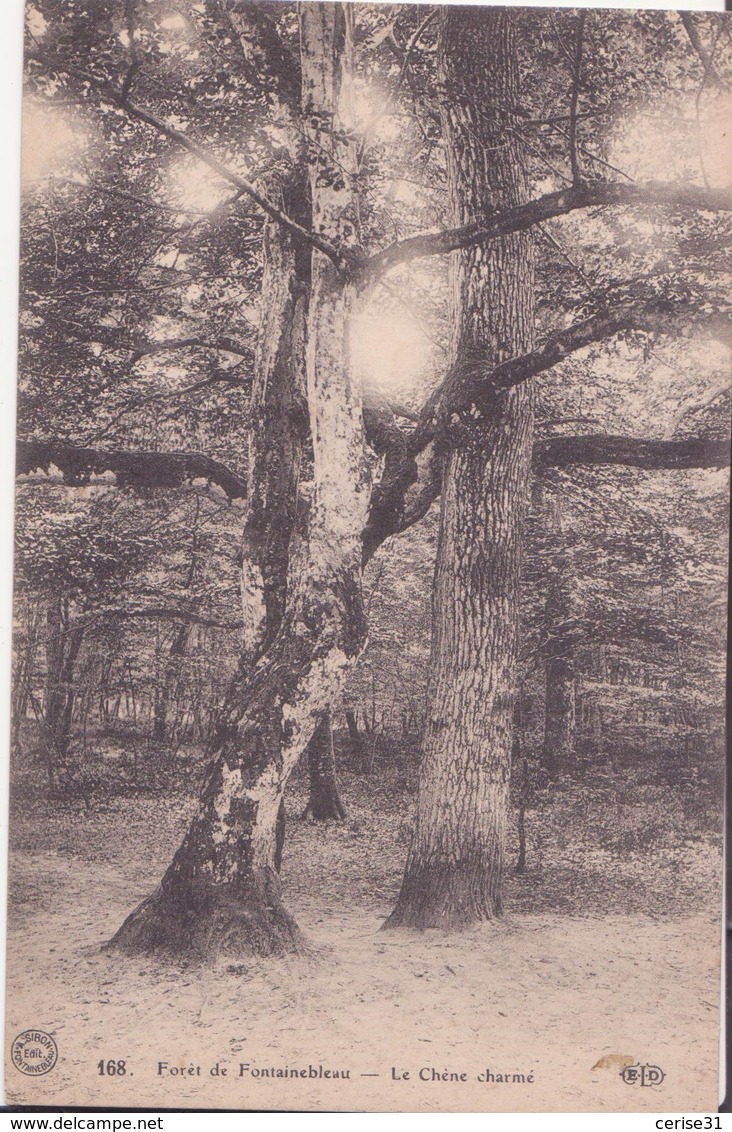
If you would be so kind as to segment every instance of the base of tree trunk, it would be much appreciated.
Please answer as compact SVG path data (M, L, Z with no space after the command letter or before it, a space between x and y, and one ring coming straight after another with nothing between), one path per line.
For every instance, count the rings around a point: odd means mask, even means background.
M263 870L244 891L242 885L225 887L199 884L185 890L163 884L132 912L106 947L132 954L161 954L213 962L220 958L234 958L296 954L305 951L305 940L297 925L282 903L278 876L271 870Z
M382 930L404 927L419 930L438 928L448 931L459 931L484 921L495 919L502 914L500 877L488 874L484 866L471 862L458 864L445 863L422 866L408 865L396 907L382 926Z
M303 820L318 821L344 821L347 815L346 808L339 795L337 787L330 789L320 789L315 797L312 788L310 797L303 813Z

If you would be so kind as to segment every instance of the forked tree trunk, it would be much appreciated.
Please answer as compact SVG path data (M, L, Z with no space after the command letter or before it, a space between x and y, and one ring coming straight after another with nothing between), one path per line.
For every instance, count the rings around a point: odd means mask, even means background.
M327 711L323 715L315 730L307 749L309 780L309 798L302 817L315 821L344 820L346 816L346 809L340 795L337 777L331 713Z
M192 825L157 891L126 920L111 943L126 950L186 953L210 960L222 955L270 954L298 950L304 941L282 902L277 866L277 826L282 794L291 771L310 740L319 716L335 701L366 637L361 592L361 534L366 518L368 494L364 471L360 389L349 369L348 327L353 295L328 257L312 252L312 285L307 324L306 378L313 452L313 489L306 536L296 557L291 552L286 605L279 632L253 666L246 649L230 689L216 738L216 751ZM341 117L350 69L352 11L345 6L310 3L300 9L304 123L311 145L310 175L313 227L339 244L357 239L351 140Z
M483 417L469 412L453 425L444 463L441 516L433 606L433 644L415 829L398 903L384 926L457 929L501 912L517 656L519 577L523 510L529 487L533 417L533 391L527 385L498 395ZM502 209L527 199L519 145L512 128L519 95L513 13L504 9L447 8L441 16L441 67L446 93L443 103L451 225L484 220L491 205ZM530 236L519 233L451 256L453 355L473 368L484 365L487 374L497 362L532 349L534 321L533 262Z

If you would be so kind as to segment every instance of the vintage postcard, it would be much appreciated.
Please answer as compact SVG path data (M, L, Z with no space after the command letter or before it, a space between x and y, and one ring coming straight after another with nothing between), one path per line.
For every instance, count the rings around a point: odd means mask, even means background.
M732 24L724 13L214 0L30 0L26 10L5 1100L18 1105L402 1111L716 1111L719 1093L729 419Z

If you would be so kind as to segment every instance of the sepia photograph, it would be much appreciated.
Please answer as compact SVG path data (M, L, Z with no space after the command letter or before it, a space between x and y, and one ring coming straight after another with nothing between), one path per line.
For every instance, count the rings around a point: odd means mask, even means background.
M31 0L25 5L4 1084L6 1105L321 1112L717 1112L720 1096L731 365L732 15L720 12L250 0Z

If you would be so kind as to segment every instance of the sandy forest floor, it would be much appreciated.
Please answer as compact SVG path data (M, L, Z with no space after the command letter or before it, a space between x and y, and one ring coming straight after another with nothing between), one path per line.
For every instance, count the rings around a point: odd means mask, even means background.
M508 877L506 918L456 936L379 932L398 890L407 841L410 798L398 777L380 780L344 774L343 785L350 812L346 823L324 827L302 822L303 784L297 782L288 800L289 825L283 874L286 901L310 940L311 953L295 960L261 960L203 970L99 951L133 906L154 888L184 829L194 803L190 792L110 798L106 803L52 802L18 791L12 837L8 1032L35 1027L53 1034L59 1049L58 1066L44 1077L27 1078L8 1065L4 1082L8 1103L376 1110L606 1110L699 1111L716 1109L718 986L720 840L697 832L693 815L650 786L609 807L601 788L568 789L529 813L529 872ZM623 1083L619 1070L625 1062L658 1065L666 1075L662 1085L644 1088ZM251 1070L312 1067L351 1074L331 1079L255 1076ZM98 1062L125 1059L125 1076L99 1075ZM464 1080L432 1080L432 1070L465 1075ZM488 1069L493 1076L522 1074L525 1081L484 1080ZM187 1070L184 1076L158 1071L160 1062Z

